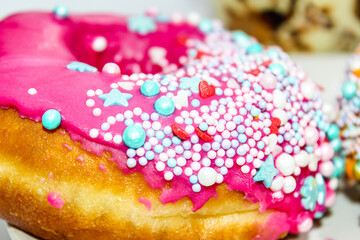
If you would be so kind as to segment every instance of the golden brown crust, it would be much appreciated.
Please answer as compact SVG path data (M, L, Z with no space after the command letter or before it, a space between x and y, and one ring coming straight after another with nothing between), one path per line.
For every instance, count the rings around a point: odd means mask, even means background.
M36 123L30 120L20 118L15 110L0 110L0 217L14 225L44 239L177 239L251 239L261 236L264 224L270 218L271 210L261 214L258 210L258 204L252 204L242 198L244 194L233 191L228 191L225 186L220 186L217 190L219 197L210 199L200 210L192 213L192 202L188 199L183 199L174 204L162 205L159 201L160 191L151 189L140 174L124 175L116 166L115 162L109 161L111 154L105 153L100 157L81 148L79 142L73 142L68 134L62 128L52 132L43 129L41 123ZM47 195L51 192L56 192L66 201L62 209L58 209L50 205L47 201ZM138 201L139 197L145 197L151 201L152 207L150 211ZM99 170L99 163L106 167L105 171ZM80 155L83 161L76 160Z

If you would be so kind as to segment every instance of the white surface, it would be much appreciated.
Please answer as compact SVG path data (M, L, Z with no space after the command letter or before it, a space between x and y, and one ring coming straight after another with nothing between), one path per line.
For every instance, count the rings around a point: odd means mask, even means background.
M213 16L212 6L210 4L211 0L10 0L12 1L0 0L0 20L9 14L21 11L38 10L48 11L53 9L55 5L60 3L67 6L71 12L106 12L128 14L141 13L151 6L157 6L160 11L166 14L170 14L174 12L178 12L186 14L190 12L196 12L205 17Z
M210 0L108 0L89 0L85 1L65 0L61 1L39 0L34 0L30 1L26 0L18 1L19 0L7 1L3 0L0 4L0 19L12 13L27 10L52 10L57 3L62 3L68 6L71 12L103 12L126 13L138 13L143 11L150 6L158 6L161 11L167 14L174 12L181 12L186 14L193 11L198 12L205 17L209 17L213 16L213 12L209 4ZM332 210L330 215L322 219L320 226L316 226L310 233L297 236L291 236L286 240L348 240L359 239L360 233L359 219L360 217L360 203L353 202L343 194L340 194L336 203ZM338 93L341 82L344 78L344 72L347 56L343 54L330 54L328 55L295 55L294 59L301 67L307 71L312 79L324 88L324 99L331 103L335 103L335 97ZM5 223L0 220L0 240L10 240L6 230ZM12 234L19 234L13 229L11 229ZM16 240L21 240L18 236Z

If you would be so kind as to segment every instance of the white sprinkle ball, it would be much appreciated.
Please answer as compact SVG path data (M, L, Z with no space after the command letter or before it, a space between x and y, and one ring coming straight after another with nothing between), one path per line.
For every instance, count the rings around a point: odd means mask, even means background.
M198 175L199 183L204 186L211 186L215 184L217 179L217 173L213 168L207 167L202 167L198 173Z
M99 89L98 88L95 92L96 95L102 95L103 94L103 90Z
M193 174L193 170L189 167L186 167L184 172L186 176L191 176Z
M95 96L95 91L91 89L87 91L87 95L88 97L92 97Z
M93 138L97 138L99 134L99 130L97 129L91 129L89 133L90 137Z
M155 131L160 130L161 126L161 123L157 121L156 121L152 123L152 127Z
M284 187L285 181L284 177L280 176L276 176L273 181L270 187L272 191L277 192L275 191L279 191Z
M177 165L180 166L185 166L186 164L186 159L183 157L179 157L177 160Z
M96 116L100 116L102 111L101 110L100 108L97 108L93 109L93 115Z
M35 88L32 88L28 89L28 94L33 95L34 95L38 92L37 91Z
M116 144L120 144L122 141L122 136L120 135L115 135L113 139L113 142Z
M105 133L104 136L104 140L108 142L111 141L113 137L111 133Z
M133 112L136 116L140 116L142 113L142 109L138 107L134 108Z
M290 155L286 153L282 153L281 155L277 157L276 162L276 166L279 171L285 176L287 176L293 174L296 165L295 162L294 158Z
M89 107L93 107L95 105L95 101L93 99L90 99L86 100L86 106Z
M107 63L103 66L102 71L102 72L109 73L109 74L113 74L120 75L121 71L119 66L115 63Z
M107 118L107 122L112 125L116 123L116 118L114 116L110 116Z
M150 121L144 121L142 125L144 127L142 128L148 129L152 126L151 125Z
M134 115L132 111L128 110L127 109L124 113L124 117L128 119L131 118L133 118Z
M162 162L160 161L156 163L156 167L157 171L161 172L162 171L165 169L165 164Z
M250 172L250 167L246 165L244 165L241 167L241 171L246 174Z
M284 189L283 189L286 194L290 193L294 191L296 187L296 182L294 178L295 177L290 176L286 176L288 177L285 177L284 182Z
M102 36L97 36L99 37L96 37L93 41L91 46L93 51L98 52L103 52L107 47L107 40L106 38Z

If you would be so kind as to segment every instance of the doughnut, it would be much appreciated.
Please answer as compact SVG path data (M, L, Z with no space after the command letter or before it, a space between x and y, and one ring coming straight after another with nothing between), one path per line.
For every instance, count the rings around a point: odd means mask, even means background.
M346 172L352 186L356 181L355 180L360 181L360 164L359 157L360 147L359 143L360 137L359 129L360 123L359 113L360 107L360 96L358 92L360 77L360 46L358 46L354 53L350 56L348 61L345 80L342 85L341 90L341 94L338 100L340 112L337 123L338 123L339 128L333 130L335 134L339 135L343 139L342 144L342 149L340 157L337 157L334 163L338 165L342 172Z
M353 0L349 0L345 2L335 1L301 0L264 0L260 1L246 0L239 1L235 0L215 0L217 13L225 23L228 28L233 29L241 29L258 38L260 42L267 44L278 44L283 47L286 51L332 52L345 51L351 52L357 45L360 40L360 1Z
M197 14L165 16L153 10L140 15L124 16L105 14L70 14L65 7L57 7L53 13L39 12L28 12L12 15L0 22L0 217L17 227L43 239L281 239L289 233L307 232L312 228L314 218L320 218L334 202L337 182L334 172L332 136L328 129L332 126L324 112L320 89L280 48L261 45L252 37L240 31L231 32L223 28L220 21L200 18Z

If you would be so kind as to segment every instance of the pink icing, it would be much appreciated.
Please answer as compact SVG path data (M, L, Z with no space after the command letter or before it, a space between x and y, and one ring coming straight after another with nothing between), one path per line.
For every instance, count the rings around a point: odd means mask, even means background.
M60 197L58 193L49 193L47 196L47 200L50 205L56 208L61 209L62 209L64 204L65 204L65 201Z
M128 111L135 112L135 108L140 107L143 113L154 113L154 103L161 96L166 96L166 88L155 97L147 98L140 93L140 87L143 81L150 79L159 83L164 75L172 79L171 82L178 83L182 77L193 77L197 71L203 71L202 79L209 80L209 76L216 81L209 83L224 91L233 91L227 96L235 100L238 95L245 98L250 90L236 82L224 80L233 77L229 72L222 74L220 66L236 71L240 69L246 78L262 83L267 92L263 91L259 96L267 100L267 94L273 95L276 82L274 75L270 78L262 77L272 61L286 64L289 69L286 75L299 78L298 82L310 81L278 48L267 49L279 51L279 59L272 59L263 54L258 63L249 58L252 62L247 65L234 57L235 62L227 63L228 59L245 53L244 49L232 42L230 33L220 28L214 33L205 34L196 27L186 23L156 22L156 31L143 35L128 30L126 17L105 15L73 15L65 19L58 19L52 14L34 12L11 16L0 23L0 106L16 108L20 116L39 121L46 110L55 109L61 113L62 119L60 127L66 129L74 141L81 142L83 148L100 156L105 150L112 153L111 161L115 161L120 170L126 174L141 172L146 182L154 189L163 189L159 200L164 204L177 201L188 196L193 202L195 211L202 207L210 197L216 197L216 183L209 186L202 186L199 192L194 191L188 176L182 174L171 179L171 188L164 189L166 182L163 171L158 171L156 163L161 162L159 153L144 167L137 164L133 169L127 166L127 155L128 147L124 144L106 140L106 134L110 133L112 137L122 134L126 126L123 121L112 124L109 131L101 129L102 124L108 122L108 117L114 117L119 113L124 114ZM220 182L226 183L229 190L245 192L245 198L252 202L260 202L260 211L275 209L283 212L274 215L272 223L277 226L276 234L287 231L298 232L299 216L305 213L311 217L315 216L315 211L309 212L302 205L300 191L306 177L314 174L317 170L301 169L301 173L294 177L297 184L291 194L286 194L282 191L274 192L264 186L263 182L254 182L251 172L259 169L250 163L244 163L250 168L247 174L236 165L239 154L231 158L235 163L236 167L230 167ZM201 106L210 106L213 100L220 102L224 95L216 95L203 99L194 92L188 99L189 104L168 117L160 116L158 121L161 125L161 129L174 123L183 110L190 112L200 110L189 103L194 99L198 99ZM114 106L104 107L104 102L91 92L108 93L114 85L122 91L134 96L129 101L129 107ZM120 67L122 75L94 72L78 72L65 68L72 61L86 62L100 70L107 62L116 62ZM149 56L149 52L152 47L159 47L166 50L166 59L169 63L166 67L156 64ZM92 41L100 35L107 39L107 50L101 53L91 50ZM62 208L64 201L55 193L49 193L48 200L53 207ZM314 128L320 135L318 142L313 143L318 153L322 142L326 141L323 133ZM289 106L296 109L296 104L308 101L299 92L299 100ZM151 202L140 196L139 201L150 210ZM212 63L219 74L205 72ZM134 115L130 118L136 123L144 122L139 115ZM284 151L281 145L273 151L274 156ZM270 106L265 112L280 118ZM98 129L99 135L91 138L90 133L92 129ZM314 210L324 212L325 206L318 204ZM266 160L265 155L269 155L270 151L263 150L262 162ZM327 153L322 156L328 160L333 157L331 153ZM94 108L102 110L99 116L94 115ZM206 151L199 151L201 159L207 156ZM263 137L270 134L262 130L258 133ZM303 149L306 141L302 139L298 144ZM220 171L212 160L210 167ZM198 52L191 57L189 51L194 49ZM315 109L320 109L321 103L315 102ZM332 196L332 189L327 188L327 195ZM290 132L291 126L285 125L284 129ZM103 165L99 165L99 170L106 170ZM188 162L181 170L191 166ZM180 93L178 89L172 92L176 95ZM175 150L172 145L165 150ZM36 88L36 94L28 89ZM256 145L254 151L262 151ZM265 143L265 148L270 147L270 143ZM261 124L254 117L255 124ZM94 103L89 106L88 99ZM77 161L84 162L81 157ZM256 43L253 38L250 43ZM234 109L238 111L239 105ZM185 130L185 125L180 124Z
M152 206L152 204L150 200L144 197L139 197L138 201L143 204L144 204L144 205L148 211L150 211Z

